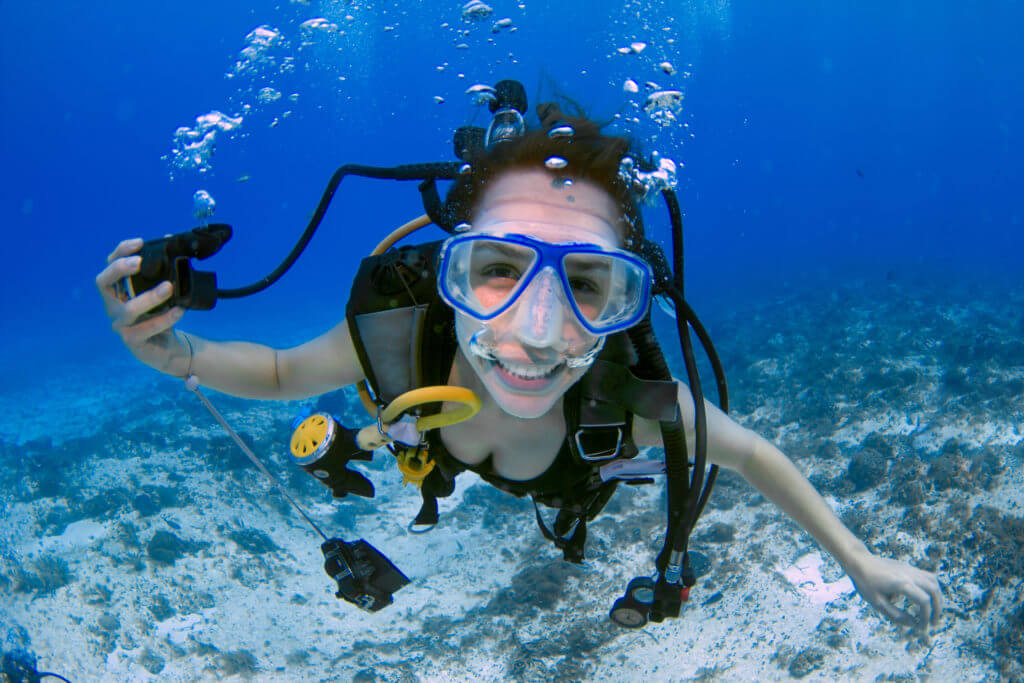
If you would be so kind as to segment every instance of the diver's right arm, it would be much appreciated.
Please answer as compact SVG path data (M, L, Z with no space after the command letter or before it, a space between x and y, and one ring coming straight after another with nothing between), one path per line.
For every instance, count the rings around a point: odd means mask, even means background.
M138 272L140 261L134 254L143 246L141 238L123 241L108 257L108 265L95 279L114 329L137 359L160 372L182 378L190 373L198 377L203 385L238 397L285 400L305 398L332 391L362 379L363 375L346 323L342 322L323 335L294 348L282 350L247 342L213 342L173 328L185 311L176 307L140 322L139 317L167 300L173 293L168 281L125 302L116 295L115 284L123 278Z

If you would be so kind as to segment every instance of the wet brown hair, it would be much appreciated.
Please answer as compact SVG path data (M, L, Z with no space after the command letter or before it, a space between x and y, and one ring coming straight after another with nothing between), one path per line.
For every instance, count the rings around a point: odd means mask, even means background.
M601 134L602 124L584 116L571 116L563 113L556 102L543 102L536 107L541 127L529 130L520 137L504 141L487 150L482 150L468 160L470 172L460 175L448 193L446 202L460 221L470 222L489 184L498 176L511 170L526 169L544 169L554 178L570 178L574 180L586 180L605 190L622 209L622 230L627 248L640 241L642 234L642 224L637 206L628 185L618 178L621 159L628 155L633 143L629 138ZM564 168L548 169L544 162L552 157L560 157L566 161ZM560 126L572 126L572 136L550 136L549 131Z

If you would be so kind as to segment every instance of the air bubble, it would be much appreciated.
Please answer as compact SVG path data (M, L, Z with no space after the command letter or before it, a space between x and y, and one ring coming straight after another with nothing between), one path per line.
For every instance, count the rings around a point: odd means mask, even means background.
M548 169L556 170L564 168L569 164L564 158L556 156L549 157L544 163Z
M573 127L569 125L564 125L555 127L549 130L547 134L549 138L570 138L576 133Z
M211 217L215 210L215 201L211 195L205 190L197 190L193 196L193 214L195 218L205 223L205 219Z
M495 101L497 97L497 92L493 87L483 84L477 84L468 88L464 93L471 96L473 104L479 106Z
M480 0L471 0L462 6L462 17L467 20L474 21L479 21L485 19L493 13L493 8Z
M647 98L643 106L644 110L652 120L663 126L669 126L676 122L677 115L681 113L684 96L682 92L677 90L660 90L651 93Z
M258 93L257 98L261 103L266 104L276 101L282 97L282 93L274 88L268 87L263 87Z

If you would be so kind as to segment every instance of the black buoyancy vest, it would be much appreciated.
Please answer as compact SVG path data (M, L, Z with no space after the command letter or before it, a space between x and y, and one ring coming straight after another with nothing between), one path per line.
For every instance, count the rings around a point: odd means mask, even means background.
M638 451L632 437L633 415L668 422L677 414L676 384L638 379L628 368L636 363L636 356L625 332L610 336L590 370L567 391L563 402L567 438L550 468L537 478L526 481L507 480L495 474L488 463L470 467L447 453L436 430L427 434L430 457L438 464L420 487L424 504L413 523L432 526L438 519L437 498L452 494L456 474L469 468L489 483L517 496L530 495L537 504L560 509L551 530L536 507L536 518L543 534L561 548L567 561L582 562L587 523L601 511L615 490L619 480L602 481L598 468L612 460L635 457ZM379 405L385 405L412 388L445 384L457 349L453 312L437 294L435 270L441 241L424 244L403 246L363 260L356 275L346 311L349 330L365 377Z

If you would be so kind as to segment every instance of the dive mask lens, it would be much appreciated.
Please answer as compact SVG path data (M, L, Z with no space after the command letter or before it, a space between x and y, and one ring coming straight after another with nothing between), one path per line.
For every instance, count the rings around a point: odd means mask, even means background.
M488 320L498 315L508 308L522 290L539 259L539 255L535 249L523 244L480 236L468 236L468 239L453 239L446 248L443 256L441 288L442 295L453 306L480 320Z
M604 334L631 326L642 318L647 308L650 290L649 270L645 269L645 264L628 258L623 254L595 251L567 252L562 258L563 285L570 296L570 300L577 316L589 331L600 334Z

